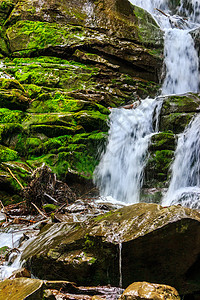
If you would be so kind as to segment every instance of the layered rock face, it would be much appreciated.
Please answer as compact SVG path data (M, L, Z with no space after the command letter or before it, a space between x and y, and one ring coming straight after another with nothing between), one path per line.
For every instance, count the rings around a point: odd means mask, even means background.
M137 95L144 97L148 95L155 95L158 90L162 64L163 34L151 16L143 10L133 6L126 0L120 1L115 0L99 1L45 1L5 1L0 2L1 41L0 52L2 57L0 87L0 144L1 163L0 179L1 193L5 204L12 193L15 200L19 198L18 192L20 188L8 171L8 166L18 178L25 185L33 168L44 163L48 165L58 174L59 178L69 181L78 175L89 179L97 162L97 148L104 143L108 127L107 122L109 111L107 107L115 107L137 99Z
M64 223L49 225L46 226L35 240L28 245L23 254L22 259L26 259L26 264L33 274L39 278L51 280L54 279L75 281L80 285L100 285L109 283L114 286L119 286L120 278L120 267L123 287L127 287L130 284L137 281L147 281L174 286L182 294L188 294L192 292L199 291L199 262L200 244L198 239L200 228L200 216L198 211L178 206L162 207L156 204L139 203L134 205L122 208L97 217L89 222L81 223Z

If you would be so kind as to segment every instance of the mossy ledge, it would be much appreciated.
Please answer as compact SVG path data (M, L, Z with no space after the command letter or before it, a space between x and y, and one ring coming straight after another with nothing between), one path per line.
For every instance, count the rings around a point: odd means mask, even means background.
M87 1L68 1L64 3L58 1L55 11L50 0L44 2L4 0L0 6L0 33L1 37L0 50L1 55L0 76L0 144L1 150L0 181L4 203L8 203L10 193L10 199L20 200L20 188L8 171L7 165L25 187L32 171L43 163L47 164L57 175L59 179L73 183L92 179L93 171L98 162L100 149L103 149L107 138L109 107L116 107L137 100L138 96L144 98L149 95L155 95L159 88L159 76L162 64L163 34L149 14L144 11L133 6L126 0L121 3L115 0L97 1L93 3L93 17L89 18L87 12Z

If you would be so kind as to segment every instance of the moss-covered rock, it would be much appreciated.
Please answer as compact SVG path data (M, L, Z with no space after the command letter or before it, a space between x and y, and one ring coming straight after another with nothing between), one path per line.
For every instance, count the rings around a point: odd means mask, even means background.
M198 94L194 94L188 93L189 94L182 95L165 97L162 108L161 114L164 115L168 115L172 113L188 113L195 112L200 110L200 99Z
M133 6L128 0L85 1L58 1L54 3L49 0L44 2L24 0L17 1L5 0L0 3L0 33L1 37L0 52L4 56L0 66L0 140L2 148L11 154L2 156L4 161L27 161L33 169L45 163L64 180L72 173L80 177L91 179L93 171L98 161L98 146L103 147L108 129L107 122L109 111L107 107L117 107L137 99L137 95L143 97L155 95L159 88L159 76L162 65L163 34L151 16L143 10ZM11 178L6 170L5 200L7 198Z
M148 163L146 167L146 180L148 181L152 181L152 182L156 180L163 182L164 182L167 180L169 173L169 168L172 162L174 154L174 151L172 150L158 150L151 154L151 155L149 158Z
M152 136L150 148L150 151L161 150L175 150L175 135L171 132L160 132Z
M13 161L18 159L18 157L19 157L17 152L7 147L0 145L0 162L9 161Z
M160 130L163 131L170 131L176 134L182 133L191 120L194 116L195 113L172 113L168 115L161 116L160 125Z

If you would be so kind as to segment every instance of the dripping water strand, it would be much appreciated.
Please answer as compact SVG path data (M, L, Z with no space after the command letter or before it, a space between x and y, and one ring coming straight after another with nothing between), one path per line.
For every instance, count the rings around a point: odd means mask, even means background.
M122 288L122 244L120 241L119 246L119 287Z

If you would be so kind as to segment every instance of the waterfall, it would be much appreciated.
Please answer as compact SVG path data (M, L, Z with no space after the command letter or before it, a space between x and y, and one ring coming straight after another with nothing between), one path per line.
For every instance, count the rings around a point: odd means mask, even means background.
M123 108L119 109L112 109L110 117L110 126L108 144L100 162L94 173L95 182L100 189L100 194L104 196L111 196L120 201L127 203L136 203L139 201L140 189L143 177L143 171L146 161L146 154L150 139L154 131L154 122L156 127L158 117L162 102L158 99L146 99L135 109L131 110L127 110Z
M199 62L197 53L192 37L187 30L173 29L168 29L165 33L165 47L164 51L165 59L166 70L166 74L162 89L162 95L179 94L191 91L196 92L198 91L199 79Z
M161 105L159 101L155 99L145 99L140 106L133 110L117 109L112 109L110 116L110 127L107 147L94 173L94 180L100 190L100 194L104 196L111 196L116 199L128 203L135 203L140 201L140 189L142 185L143 177L143 172L147 159L147 150L152 134L158 130L153 128L154 123L153 119L155 108ZM154 18L165 33L164 53L165 79L163 83L161 95L180 94L188 92L198 92L199 88L199 62L193 39L190 34L190 30L196 28L198 25L191 22L198 22L198 12L199 6L198 1L193 0L190 4L193 17L186 20L177 15L172 16L170 12L167 0L129 0L133 4L142 7L152 14ZM188 16L189 9L184 7L183 0L180 5L176 10ZM154 8L164 11L166 15L164 15ZM192 124L187 128L193 128Z
M190 22L199 23L200 23L200 4L199 0L181 0L181 4L178 10L178 13L180 13L189 18Z
M179 136L177 148L175 154L175 158L174 162L172 166L172 177L168 191L163 200L163 205L168 205L179 204L193 208L200 208L200 203L198 204L200 197L200 133L200 115L197 115L190 123L182 134Z

